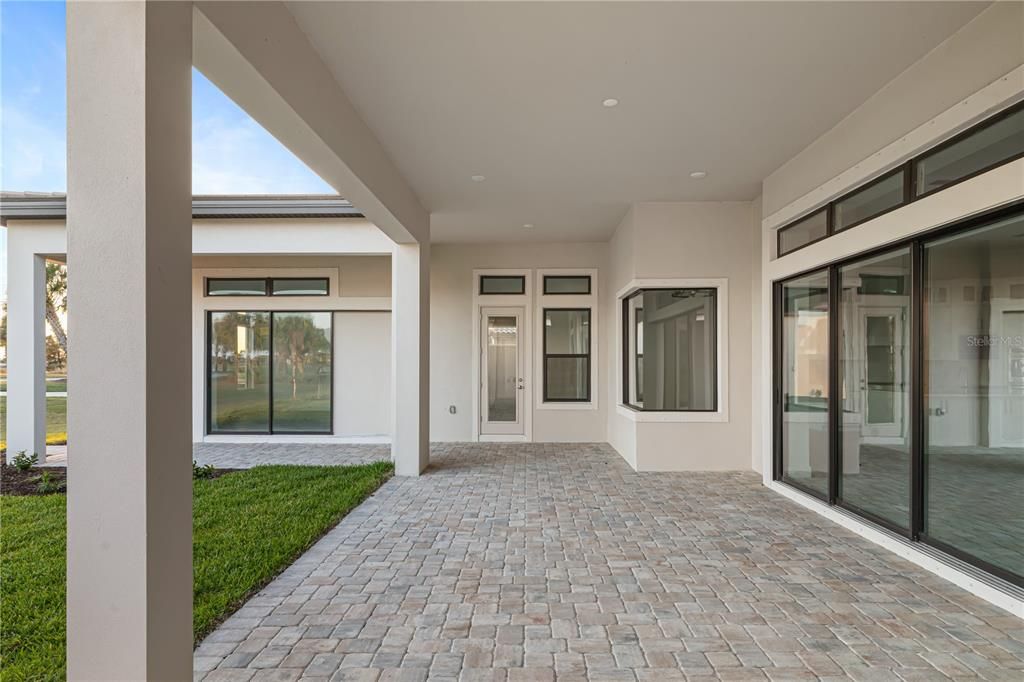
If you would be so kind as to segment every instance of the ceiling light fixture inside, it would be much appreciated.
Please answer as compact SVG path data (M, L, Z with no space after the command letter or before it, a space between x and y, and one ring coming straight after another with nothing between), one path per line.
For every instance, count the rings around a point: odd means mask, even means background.
M696 179L702 179L707 176L707 172L703 171L695 171L690 173L690 177Z
M533 228L534 226L534 224L530 223L527 223L523 224L524 229L525 228Z
M473 175L472 177L471 175L471 180L475 182L481 182L485 180L485 176L481 175Z
M602 101L602 105L607 108L615 107L619 104L619 100L615 98L608 98Z

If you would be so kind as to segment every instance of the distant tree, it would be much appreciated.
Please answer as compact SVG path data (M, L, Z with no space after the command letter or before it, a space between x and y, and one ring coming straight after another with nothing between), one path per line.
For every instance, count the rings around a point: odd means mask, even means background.
M2 304L2 312L0 312L0 347L6 348L7 340L7 303L5 300Z
M299 377L305 373L307 363L315 362L318 356L329 350L330 340L325 330L317 327L310 315L296 315L290 314L275 318L274 327L274 351L277 361L286 365L290 373L291 393L292 399L297 399Z
M46 336L46 369L50 371L64 370L66 363L66 353L64 350L53 336Z
M46 262L46 319L61 350L66 357L67 349L67 336L57 311L67 313L67 270L64 264L53 262Z

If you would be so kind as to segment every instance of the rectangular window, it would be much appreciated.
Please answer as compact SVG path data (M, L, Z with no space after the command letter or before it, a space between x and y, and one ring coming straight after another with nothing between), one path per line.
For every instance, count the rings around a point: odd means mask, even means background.
M206 296L267 296L267 278L206 278Z
M924 445L924 537L943 548L970 555L1003 572L1024 576L1024 355L1024 303L1011 297L1011 285L1024 283L1024 212L977 229L928 242L924 245L924 291L948 290L945 299L924 299ZM990 295L964 295L967 286Z
M479 293L482 295L521 295L525 294L525 276L521 275L482 275L480 278L480 286Z
M589 295L591 292L591 277L588 275L580 276L558 275L545 275L543 278L543 291L544 295Z
M332 433L332 316L330 312L241 312L210 312L208 319L207 399L208 409L208 432L215 433Z
M824 209L778 231L778 255L781 256L824 238L828 235L828 210Z
M543 398L545 402L589 402L591 398L590 372L591 354L591 331L590 327L591 311L587 309L545 309L543 337L544 347L544 391Z
M329 278L271 278L271 293L275 296L327 296L329 292Z
M928 194L1024 155L1024 107L1020 107L1006 115L995 116L989 123L971 130L924 155L915 162L916 177L915 192L917 197Z
M214 433L265 433L270 431L270 412L269 408L270 380L269 354L270 346L270 314L265 312L211 312L209 316L208 335L209 339L208 382L209 432Z
M847 196L834 204L834 230L837 232L866 221L899 206L905 202L905 181L906 175L903 168L895 172L883 177Z
M717 411L717 290L709 288L685 289L641 289L632 294L623 301L626 359L624 363L624 401L631 408L646 411Z
M782 405L781 418L781 465L783 478L827 499L829 492L829 358L829 286L827 269L821 271L789 280L781 285L780 373Z

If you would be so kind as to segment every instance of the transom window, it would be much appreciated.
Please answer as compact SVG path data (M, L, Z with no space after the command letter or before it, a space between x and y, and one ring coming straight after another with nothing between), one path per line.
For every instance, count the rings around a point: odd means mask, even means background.
M678 412L717 410L717 290L713 288L680 288L676 289L640 289L623 299L623 319L626 344L623 403L630 408L641 411Z
M310 278L296 277L275 277L257 278L206 278L206 295L211 297L222 296L327 296L329 292L329 279L325 277L314 277Z
M525 294L525 275L480 275L479 291L480 295L521 295Z
M588 275L544 275L543 280L543 295L591 295L591 277Z

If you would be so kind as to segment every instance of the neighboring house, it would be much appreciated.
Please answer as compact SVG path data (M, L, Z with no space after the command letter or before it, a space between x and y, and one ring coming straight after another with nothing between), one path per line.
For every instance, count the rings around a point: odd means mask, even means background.
M1024 451L1024 45L1020 40L1022 4L794 6L753 4L736 13L715 4L646 11L681 12L671 32L652 13L638 30L610 30L606 14L583 13L571 32L524 20L515 7L430 9L413 28L389 9L321 3L201 3L192 11L157 2L136 14L93 4L69 6L69 247L60 199L5 198L1 214L9 230L9 392L9 442L16 449L42 445L41 258L68 254L74 335L70 346L69 461L79 480L69 491L69 664L96 677L110 676L101 655L147 623L146 642L179 677L191 642L173 596L188 601L187 526L186 398L192 396L191 439L390 441L398 475L417 476L428 467L430 441L606 442L639 471L756 470L767 487L1008 608L1021 612ZM191 238L191 316L184 296L188 271L186 78L193 62L364 213L338 198L193 198ZM85 40L94 23L138 36L149 69L121 67L121 55ZM505 12L539 31L540 47L487 43L493 25L476 12ZM127 498L108 504L106 472L125 464ZM99 96L125 117L123 134L91 105ZM605 50L611 38L629 43L641 66ZM596 74L563 57L581 53L609 63ZM148 599L123 598L115 577L131 577ZM140 106L138 93L151 88L176 108ZM109 416L98 402L120 394L127 420ZM344 12L370 12L378 21L345 23ZM135 671L160 658L147 650L131 659ZM673 50L699 43L711 56ZM824 107L860 92L828 116ZM515 106L492 107L508 91ZM88 629L96 617L114 634Z

